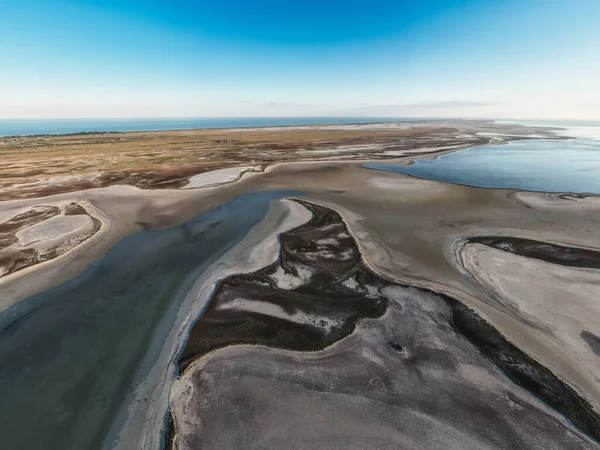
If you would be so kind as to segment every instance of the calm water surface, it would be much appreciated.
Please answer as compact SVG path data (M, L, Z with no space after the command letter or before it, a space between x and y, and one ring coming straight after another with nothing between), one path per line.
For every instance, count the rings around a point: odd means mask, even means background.
M0 314L0 448L8 450L61 449L99 449L115 417L127 397L144 377L150 367L144 367L144 356L158 355L174 322L179 307L194 282L205 269L245 236L250 228L263 218L272 199L298 193L275 191L243 195L182 225L162 230L139 232L124 239L109 251L102 260L90 266L79 276L49 291L23 300ZM153 340L161 344L152 348Z
M334 124L392 122L411 120L429 120L427 119L405 118L341 117L276 117L272 118L264 117L245 117L240 118L185 118L109 119L0 119L0 136L47 134L59 134L102 131L141 131L191 129L243 127L276 126L307 125L312 124Z
M411 165L380 163L364 164L368 168L403 173L434 180L482 187L511 188L539 191L590 193L600 193L600 127L579 125L575 130L582 138L565 140L535 140L517 141L502 145L489 145L470 148L441 156L433 160L417 161Z

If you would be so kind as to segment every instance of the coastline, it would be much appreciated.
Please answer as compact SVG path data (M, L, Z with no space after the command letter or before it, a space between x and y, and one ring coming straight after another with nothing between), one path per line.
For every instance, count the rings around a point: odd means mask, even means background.
M351 212L345 210L333 202L322 202L311 199L311 202L332 208L341 216L350 233L356 241L364 263L375 275L392 282L430 291L457 299L489 323L512 345L546 365L556 376L585 398L592 398L596 411L600 411L600 393L597 388L594 377L581 377L576 368L571 371L572 364L561 358L554 362L548 355L564 354L564 349L553 347L554 352L548 350L553 346L553 342L542 336L542 340L532 335L523 334L522 324L519 318L512 317L496 305L480 301L486 296L476 294L477 290L437 282L430 276L416 277L405 273L397 268L390 269L390 255L373 248L373 237L364 233L359 224L361 219ZM540 238L537 233L517 228L504 229L482 229L462 237L457 236L451 239L446 249L449 253L447 257L457 269L479 285L478 281L473 279L471 273L465 271L460 248L456 245L464 240L469 240L479 235L487 235L491 232L513 238ZM551 242L558 246L566 245L564 239L554 239L544 236L544 242ZM581 244L582 248L599 251L599 246ZM595 271L591 272L600 279L600 275ZM600 203L595 209L600 210ZM535 325L534 332L539 329ZM363 243L368 242L368 246Z
M190 199L180 192L187 190L213 192L217 189L228 187L240 181L274 169L283 164L301 164L321 162L328 164L347 164L355 161L342 159L331 160L306 157L302 160L289 163L276 163L244 168L235 179L229 179L225 176L222 180L195 187L188 187L195 175L189 176L189 181L178 189L141 189L134 186L120 185L55 194L50 196L0 201L0 213L9 214L7 210L18 210L44 203L50 203L67 199L82 199L90 203L112 197L128 197L132 199L138 197L142 201L162 203L167 196L180 196L183 201ZM61 260L43 262L40 267L48 272L69 258L74 259L84 250L92 250L88 253L96 255L84 260L81 264L88 264L101 257L103 253L102 249L96 250L94 239L98 240L102 239L109 244L104 247L109 248L119 240L137 230L131 219L123 222L119 216L120 212L114 213L111 219L98 208L94 207L97 214L102 217L103 230L84 242L84 246L79 249L73 248L60 256ZM68 279L68 275L55 272L52 277L56 284L45 284L39 288L34 288L35 283L28 285L29 289L19 293L19 289L13 290L12 286L20 284L18 280L31 274L35 279L36 267L39 263L0 279L0 287L5 286L11 297L3 303L10 305L23 298L54 286ZM487 144L475 143L444 150L412 152L410 156L400 156L396 158L388 158L389 162L411 164L414 159L429 159L465 148ZM109 213L115 207L104 200L103 206ZM204 172L198 176L206 175L229 169L220 169L212 172ZM189 214L175 221L182 222L190 218ZM182 215L182 211L172 213L173 217ZM390 125L377 122L369 125ZM364 164L375 160L367 160L359 161ZM289 126L288 129L297 129L299 126ZM137 220L135 225L147 222ZM326 125L326 127L334 127L337 125ZM274 127L263 127L268 130ZM202 212L201 208L196 214Z
M185 131L203 129L209 130L255 128L289 127L334 125L339 124L353 125L366 123L375 124L420 121L435 121L440 119L389 117L285 117L281 118L271 117L261 117L237 118L233 117L213 118L182 118L118 118L54 119L48 121L59 123L79 123L79 130L45 133L37 131L33 131L26 133L0 134L1 137L43 136L70 135L82 135L96 133L121 133L155 131ZM119 129L109 128L107 124L105 129L99 129L97 122L121 122L145 122L155 128L144 127L136 129L131 128ZM202 122L212 122L222 121L223 125L192 127L173 127L173 123L194 122L198 125ZM45 119L0 119L0 121L18 123L31 123L39 125ZM171 122L171 128L156 128L157 122ZM88 122L87 129L81 129L81 123ZM294 123L277 123L275 122L296 122ZM260 126L255 122L263 122ZM248 125L238 125L244 122Z
M362 168L363 160L317 160L269 164L262 171L242 173L237 179L226 183L185 190L144 190L129 186L104 188L59 194L48 197L0 202L0 206L21 207L63 199L78 199L88 202L106 217L105 230L54 260L27 269L18 276L0 281L0 288L11 295L13 303L72 278L89 264L102 258L105 252L124 237L143 229L160 229L182 223L247 191L261 192L276 189L293 189L306 193L309 202L333 208L339 213L357 244L365 263L374 273L395 281L456 296L492 324L510 342L543 363L559 376L577 389L586 386L582 391L600 405L600 395L589 387L589 380L568 372L569 358L555 361L545 356L551 343L527 342L532 336L523 332L523 324L518 317L512 317L473 278L463 279L453 245L460 239L472 237L478 233L528 238L527 226L546 242L595 248L595 237L555 231L541 222L543 229L535 229L531 218L524 221L521 228L510 218L533 216L532 210L554 221L565 207L577 212L589 203L576 198L569 200L554 198L552 193L534 193L511 189L478 188L431 181L393 173L381 174ZM362 206L372 191L382 196L375 204L388 206L400 218L414 213L414 208L420 208L425 216L420 221L440 220L434 212L438 201L479 205L484 201L491 202L510 215L494 225L486 224L485 213L475 220L465 211L448 219L449 223L458 224L458 230L442 226L444 238L431 241L441 249L443 257L429 255L435 267L420 272L421 263L410 269L406 263L398 265L395 261L402 261L408 253L400 244L386 248L385 243L396 234L388 225L365 224L365 218L374 216ZM183 329L190 326L200 312L194 313L192 307L199 308L201 303L187 299L189 310L177 319L179 332L174 328L161 360L152 370L160 372L166 361L173 363L172 349L181 346L185 338ZM222 274L244 273L250 267L262 268L270 258L263 256L260 263L231 267ZM146 414L152 417L148 424L165 423L159 409L150 408ZM141 437L154 446L158 445L155 425ZM164 403L168 385L156 382L149 389L156 389ZM397 162L439 156L432 154L412 155L391 160ZM206 300L215 284L214 280L198 289ZM136 431L122 437L124 448L134 443ZM155 380L173 378L164 371L152 376ZM126 426L131 430L142 429L144 424L137 423ZM357 182L364 187L361 192L351 192ZM138 402L145 395L141 386L137 396ZM214 272L212 268L204 272L204 277ZM277 242L276 232L268 238ZM571 222L568 218L561 218L565 225ZM596 211L596 204L586 206ZM261 247L257 236L254 245ZM457 150L441 150L446 154Z
M489 143L491 138L480 135L491 130L505 133L503 140L532 139L532 131L524 127L515 125L500 127L490 122L446 121L424 122L406 122L386 124L336 125L279 128L275 127L243 130L190 130L183 132L153 132L72 136L58 135L51 138L25 138L13 141L0 139L0 157L6 160L5 181L0 183L0 200L41 197L56 194L124 184L147 189L178 189L190 183L189 179L195 175L237 166L266 166L277 163L311 160L329 161L336 160L367 161L371 159L391 160L408 157L416 157L434 151ZM545 137L556 139L565 139L549 131L543 131Z
M227 372L245 372L246 370L255 371L254 365L246 366L247 363L235 363L243 353L260 352L265 353L264 358L273 360L275 355L280 355L281 358L288 358L294 360L299 360L312 361L318 365L320 361L324 363L329 360L323 356L327 354L331 357L336 354L336 349L344 345L348 340L357 339L360 332L359 330L363 321L368 322L368 319L362 319L354 330L350 334L350 336L346 336L330 345L327 345L325 349L314 352L315 349L293 349L298 351L291 351L287 347L291 342L280 341L274 346L267 343L255 342L244 343L240 342L233 344L222 344L215 349L207 353L202 353L188 365L182 375L175 383L171 397L171 403L175 413L173 420L173 430L169 434L184 440L176 448L181 449L196 448L199 443L200 435L208 432L203 423L208 420L208 414L219 414L219 410L211 411L211 406L213 402L217 402L217 399L207 400L204 396L211 396L211 392L206 389L205 384L209 382L204 374L207 371L205 366L209 366L213 360L222 360L227 359ZM530 364L534 367L532 372L527 369L520 369L535 379L539 370L540 377L550 380L553 376L542 368L536 369L534 360L528 360L522 353L520 357L518 350L509 350L511 344L502 344L504 338L499 333L477 317L474 313L457 301L451 298L445 297L445 301L449 302L454 311L455 323L457 314L460 318L460 327L455 327L455 329L460 330L474 342L481 341L498 342L499 347L507 349L502 351L513 352L518 360L523 362L515 363L515 367L520 367L522 363L526 365ZM226 292L228 288L224 288L221 284L220 290L213 294L211 301L212 311L208 315L214 315L216 311L222 310L224 305L228 302ZM244 276L244 280L257 280L253 283L264 283L265 276L263 273L271 274L274 269L266 268L250 274L250 278ZM289 265L289 258L292 254L298 256L295 250L288 255L291 249L289 241L292 235L301 235L299 230L292 230L294 234L286 233L285 243L286 253L285 262ZM207 321L205 314L192 333L206 333L211 326L211 320ZM598 419L595 419L597 423L591 422L587 430L596 440L600 435L600 429ZM380 294L369 294L369 296L382 294L391 301L390 308L396 300L394 296L386 293L392 287L384 287L380 286L378 290ZM496 362L504 360L505 356L499 357L489 352L485 354ZM272 374L270 368L261 370L272 375L263 375L266 377L274 377L278 378L275 368ZM390 279L379 281L375 281L367 277L369 283L395 283ZM564 394L557 395L558 399L562 395L567 398L570 392L568 387L557 388L564 390ZM394 349L405 354L407 350L398 344L394 344ZM380 317L371 320L377 322L384 321L389 314L387 313ZM332 360L338 360L338 365L343 363L339 359L343 357L344 353L337 352L338 356ZM364 286L360 287L348 285L355 290L361 290L366 293L367 291ZM309 228L304 227L302 232L310 233L311 239L315 238ZM198 395L202 402L202 407L195 406L196 399ZM233 359L224 355L234 352L239 355ZM410 286L397 286L392 289L412 289ZM214 432L209 432L211 437L202 437L202 443L206 439L213 439ZM223 320L234 320L229 312L227 316L223 316ZM250 285L244 287L244 292L252 298L252 294L247 294ZM263 398L262 403L274 402L269 398ZM409 347L408 352L409 356L412 351L417 351L417 348ZM247 306L251 306L257 300L248 300ZM244 313L244 309L240 309L240 314L251 314L251 310ZM264 293L260 294L263 301L268 301ZM579 406L575 406L568 415L578 410ZM243 375L238 375L229 382L235 383L235 380ZM313 283L310 279L306 280L302 281L309 284ZM275 423L271 425L275 430L279 427ZM545 401L554 398L554 395L549 397L545 397ZM332 225L328 225L321 230L330 229ZM210 331L207 337L202 338L203 341L210 338ZM519 378L515 379L511 373L510 378L518 382ZM285 295L286 290L280 292L279 296ZM243 308L238 301L236 308ZM237 285L237 281L230 281L234 286ZM283 261L284 253L280 257L280 261ZM201 367L205 368L202 372L198 370ZM525 386L532 383L523 382ZM263 410L260 407L256 414ZM342 364L350 364L350 362L345 362ZM361 395L368 396L366 392ZM508 369L512 370L509 363ZM426 366L421 370L426 371ZM358 258L362 258L360 252ZM357 385L354 389L360 389ZM540 393L544 398L544 392ZM348 229L347 224L345 224L347 231ZM328 247L329 251L331 251L331 247ZM413 291L413 295L418 295ZM402 300L404 305L406 300ZM201 390L201 394L196 392ZM575 400L576 404L580 400ZM244 426L243 421L240 426ZM302 289L308 289L307 286ZM585 413L582 417L585 419ZM310 292L314 292L312 288ZM465 330L473 330L468 332ZM314 380L311 384L315 384ZM591 408L588 404L587 408ZM505 368L502 370L509 370Z
M124 425L115 420L115 427L105 442L104 448L118 449L143 448L160 448L164 433L156 433L157 429L165 428L165 414L168 410L168 398L172 383L178 374L177 362L178 356L188 338L190 329L201 314L220 280L234 274L252 272L272 263L277 257L279 251L278 234L300 225L310 218L304 211L288 200L279 201L273 201L266 216L250 230L244 239L206 269L200 277L196 279L180 308L175 325L170 332L166 342L160 344L163 349L158 358L153 358L152 373L144 377L146 381L136 389L134 399L129 402L130 407L122 412ZM147 405L142 400L149 397L154 398L153 404ZM119 437L111 440L110 435Z

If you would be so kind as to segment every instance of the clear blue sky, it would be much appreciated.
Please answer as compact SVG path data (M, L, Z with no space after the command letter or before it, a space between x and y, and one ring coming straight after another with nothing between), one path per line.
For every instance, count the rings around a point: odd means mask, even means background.
M336 116L395 116L600 119L600 0L369 0L209 0L0 0L0 118L45 117Z

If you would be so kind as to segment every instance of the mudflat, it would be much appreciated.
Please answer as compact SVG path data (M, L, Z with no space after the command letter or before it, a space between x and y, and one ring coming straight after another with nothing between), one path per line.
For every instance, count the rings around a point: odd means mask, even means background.
M175 382L172 397L173 414L170 446L182 449L212 448L223 445L229 448L394 448L408 444L423 448L445 448L438 435L423 436L422 428L432 421L445 424L435 432L445 434L452 448L595 448L594 444L573 431L537 399L541 399L597 441L600 436L600 418L591 405L551 372L504 339L501 334L470 309L452 298L396 284L373 274L360 262L360 253L339 215L329 209L301 202L314 213L311 222L281 235L282 250L279 260L271 266L248 275L230 277L222 281L203 317L195 324L180 360L185 370L183 377ZM504 376L534 395L524 395L511 387ZM311 354L300 353L325 347L329 349ZM238 417L235 428L229 423L232 416ZM295 350L284 354L271 348ZM470 416L477 410L477 421ZM190 366L192 357L200 358ZM510 439L502 438L509 431Z
M64 252L1 276L3 340L3 379L15 406L1 410L1 423L12 430L12 448L29 448L31 425L51 430L55 445L77 442L90 448L159 448L166 435L175 448L251 448L352 448L407 446L421 448L598 448L598 414L600 410L598 305L597 301L600 203L597 196L468 187L364 168L363 162L390 158L401 164L470 146L518 139L559 138L549 130L473 121L436 121L418 123L291 127L2 138L1 152L13 161L1 170L0 230L4 249L52 249L58 241ZM96 375L85 382L103 395L86 395L75 360L46 358L59 345L79 353L87 341L111 362L84 357ZM65 392L80 392L60 415L52 410ZM90 216L102 222L97 232L78 242L87 225ZM39 342L39 356L18 359L17 354ZM32 390L48 372L56 375L44 390ZM32 416L25 405L44 405L49 409ZM123 376L106 378L103 366ZM46 340L40 330L49 330L54 339ZM53 160L52 152L66 152ZM71 324L69 332L57 324Z

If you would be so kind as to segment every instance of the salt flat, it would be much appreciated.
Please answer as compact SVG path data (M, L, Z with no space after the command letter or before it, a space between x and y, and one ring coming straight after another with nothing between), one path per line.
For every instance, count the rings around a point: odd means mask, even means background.
M600 390L597 378L597 330L594 296L598 269L559 266L469 241L474 238L489 236L526 239L598 251L600 206L594 196L467 187L364 168L363 162L390 158L399 163L433 157L456 148L490 142L475 133L499 133L510 139L531 139L532 130L513 125L506 127L484 122L441 122L399 127L325 127L114 134L110 136L59 136L52 142L78 146L84 138L96 152L89 166L76 175L74 167L89 156L75 153L73 159L42 164L43 175L29 171L47 156L47 141L14 141L9 144L24 153L2 169L11 181L1 186L0 226L25 223L23 230L6 233L5 241L17 246L15 239L43 248L57 239L64 243L90 229L88 216L64 216L68 204L79 204L102 225L93 236L64 248L65 252L0 278L4 311L0 319L28 328L26 316L17 314L37 295L87 275L88 264L105 264L126 237L140 243L154 232L181 238L170 243L167 237L147 246L144 254L136 255L134 243L126 254L140 263L163 266L152 278L179 276L164 298L170 322L151 335L147 324L138 323L144 333L123 327L140 353L122 365L140 375L127 386L132 393L124 399L107 390L111 413L85 423L71 439L86 443L91 429L106 429L104 448L158 448L165 433L178 432L181 441L211 448L238 405L263 405L263 409L245 409L225 446L257 445L256 419L271 424L270 447L284 446L283 436L289 432L288 447L350 445L339 436L347 432L360 445L416 446L419 439L427 449L446 444L460 448L543 448L598 448L592 440L594 414L585 435L563 419L557 405L543 401L504 375L499 361L480 357L477 340L465 341L461 330L451 329L450 313L457 314L456 305L465 305L520 354L534 362L597 411L600 407ZM321 326L313 353L286 350L281 336L265 343L268 347L229 342L231 346L209 353L187 353L183 379L175 382L169 404L169 389L176 376L176 365L191 326L210 304L224 316L246 315L284 323L282 331ZM312 247L303 251L303 261L275 262L281 251L277 233L300 226L312 217L296 200L338 212L346 228L321 237L299 228ZM298 296L302 291L315 301L324 288L310 291L323 278L311 265L341 265L332 284L363 306L388 302L386 314L361 319L312 305ZM268 300L245 292L212 303L218 285L226 278L268 269L261 281L301 303L305 310L291 308L279 295ZM206 252L186 253L186 268L163 259L183 243L214 235L213 227L231 237L233 246L209 265ZM241 206L248 192L267 196L275 190L296 201L278 200L265 213ZM359 253L365 268L382 282L369 281L351 271ZM128 286L114 282L126 291L154 282L143 269ZM257 221L245 237L231 231L250 214ZM302 425L292 431L281 418L285 406L294 405L289 420ZM357 251L337 248L338 240L354 240ZM5 425L17 419L15 410L2 412ZM169 407L175 413L175 428L165 427ZM69 376L51 388L72 390ZM203 226L185 224L210 211ZM240 177L242 169L260 166L262 171ZM163 158L154 145L173 152L173 159ZM413 428L433 430L426 437L412 434ZM179 189L197 176L197 189ZM76 323L82 317L79 311L61 323ZM36 384L36 371L20 381ZM115 263L115 281L126 267ZM30 420L43 427L45 418L30 416ZM233 201L243 216L224 206ZM91 396L88 408L105 400ZM563 299L568 293L575 300L567 307ZM133 310L130 324L143 318ZM459 402L470 389L469 404ZM77 338L83 343L92 326ZM41 309L35 317L48 321ZM35 390L24 397L35 401ZM514 442L501 437L514 433Z

